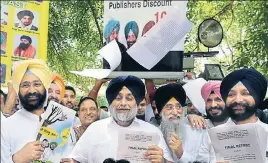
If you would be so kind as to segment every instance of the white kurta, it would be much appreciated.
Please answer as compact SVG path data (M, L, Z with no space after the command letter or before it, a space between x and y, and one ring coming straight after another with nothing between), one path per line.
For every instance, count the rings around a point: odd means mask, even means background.
M27 111L23 109L18 111L13 115L2 122L1 129L1 163L13 163L12 158L13 155L21 149L28 143L36 140L37 135L41 125L39 120L39 116L38 116Z
M174 158L175 162L178 163L187 163L196 161L196 158L198 154L200 145L201 145L203 139L204 133L205 135L207 131L205 130L201 130L193 128L188 124L185 124L182 128L182 139L183 143L182 144L184 152L181 158L180 159Z
M103 163L104 160L108 158L116 158L117 154L118 140L118 130L121 128L126 128L119 126L111 117L95 122L89 126L85 132L79 140L74 148L70 157L82 163ZM136 118L133 122L127 129L137 131L154 132L158 133L160 137L160 141L158 146L163 149L164 153L164 158L170 161L173 161L168 148L161 132L158 128L150 124Z

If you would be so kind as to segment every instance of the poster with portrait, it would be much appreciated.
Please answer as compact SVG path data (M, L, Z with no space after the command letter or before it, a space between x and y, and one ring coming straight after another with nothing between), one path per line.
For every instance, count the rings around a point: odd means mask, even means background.
M141 66L135 61L130 57L126 51L142 37L147 32L157 24L161 19L165 19L165 16L173 9L180 10L180 14L186 15L187 1L163 1L146 0L142 1L104 1L104 45L105 45L113 40L118 40L118 44L122 53L122 58L120 66L114 71L149 71ZM150 71L182 71L182 64L184 45L184 39L181 39L177 44L158 64L153 67ZM103 67L104 69L109 68L109 64L104 60ZM146 58L146 54L143 54L145 59L149 59L151 58Z
M37 140L44 142L44 147L45 149L43 154L40 160L34 162L37 163L59 163L61 159L62 158L63 158L66 151L65 151L70 144L68 143L70 132L70 130L73 125L74 120L76 112L71 109L68 108L53 101L50 101L43 118L41 122L41 127L36 139Z
M6 87L7 85L7 81L9 81L11 77L11 68L14 62L23 60L36 58L46 60L47 54L48 25L49 9L49 1L1 1L1 63L7 64L6 78L5 83L1 83L1 86Z

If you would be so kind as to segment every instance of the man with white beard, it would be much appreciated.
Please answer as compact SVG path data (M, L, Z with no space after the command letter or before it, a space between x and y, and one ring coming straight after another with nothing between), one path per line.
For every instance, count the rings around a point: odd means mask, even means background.
M172 152L172 156L175 162L182 163L194 162L198 154L199 146L202 142L202 138L206 131L204 130L199 130L192 128L186 119L184 119L183 107L185 104L186 98L186 94L184 90L181 85L177 84L169 84L159 88L156 92L154 97L157 110L160 116L161 120L159 128L163 133L165 139L169 147Z
M62 159L62 163L101 163L108 158L116 159L118 147L118 133L120 129L128 129L134 131L152 132L158 134L160 138L159 143L148 147L148 150L144 154L145 158L154 163L162 163L165 159L169 162L173 162L171 157L169 151L162 134L160 130L156 127L148 123L143 121L136 118L137 108L140 102L144 99L145 93L145 87L143 83L139 78L132 76L120 76L110 81L106 91L106 97L108 102L110 106L111 117L95 122L88 127L75 146L69 159Z

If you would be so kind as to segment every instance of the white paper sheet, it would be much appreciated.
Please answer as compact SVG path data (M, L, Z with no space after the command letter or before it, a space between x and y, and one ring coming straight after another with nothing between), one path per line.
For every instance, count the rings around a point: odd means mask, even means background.
M209 133L212 143L214 149L216 154L217 161L229 161L232 163L265 163L266 157L266 153L267 135L266 131L262 127L257 124L245 124L243 125L237 125L225 127L215 127L209 130Z
M108 44L98 51L98 54L104 58L109 64L110 65L110 69L85 69L82 71L70 71L70 72L78 75L100 79L106 78L110 73L118 67L121 62L121 57L122 59L121 52L116 41L114 40Z
M169 14L166 15L165 19L162 20L153 27L126 52L135 60L145 68L150 69L158 63L176 44L192 29L193 25L186 17L186 15L179 13L182 11L175 9L169 11Z
M147 151L149 146L154 145L158 145L160 140L160 136L156 133L148 132L142 132L129 130L121 129L118 134L118 142L117 159L125 159L131 162L132 163L150 163L150 161L144 157L144 153Z

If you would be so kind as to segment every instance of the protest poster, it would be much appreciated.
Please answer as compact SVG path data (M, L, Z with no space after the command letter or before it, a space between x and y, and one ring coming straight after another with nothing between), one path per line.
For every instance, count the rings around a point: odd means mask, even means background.
M224 126L215 127L209 130L209 134L216 156L217 161L228 161L232 163L266 163L266 157L267 139L268 135L264 128L258 124L252 123L253 124L233 125L224 127Z
M71 109L68 108L53 101L50 101L50 102L42 118L41 124L42 124L39 132L36 139L37 140L44 142L44 147L45 149L43 154L40 160L35 161L35 163L59 163L60 161L63 157L65 150L67 150L68 144L69 146L68 141L70 133L70 130L73 125L74 120L76 112Z
M46 61L47 53L48 24L49 10L49 1L37 1L1 1L1 71L1 86L6 87L9 80L10 80L12 72L11 69L14 63L21 60L31 59L35 58L42 59ZM4 69L2 67L6 68Z
M159 144L160 138L158 134L157 133L149 132L135 131L123 129L120 129L118 133L118 142L117 159L125 159L131 162L132 163L150 163L150 161L144 157L144 153L147 151L149 146Z
M118 40L118 44L120 49L122 53L122 59L121 64L113 71L154 71L175 72L182 71L183 58L184 42L184 38L179 41L161 61L149 70L148 69L149 66L145 68L135 61L126 51L134 45L140 38L145 36L146 33L169 14L173 9L179 11L180 16L186 16L187 1L174 1L170 0L164 1L145 0L143 1L104 1L104 46L113 40ZM110 67L108 62L104 60L103 67L105 69L109 69ZM151 60L149 55L147 59L145 54L141 54L144 56L144 60ZM174 16L174 20L178 17Z

